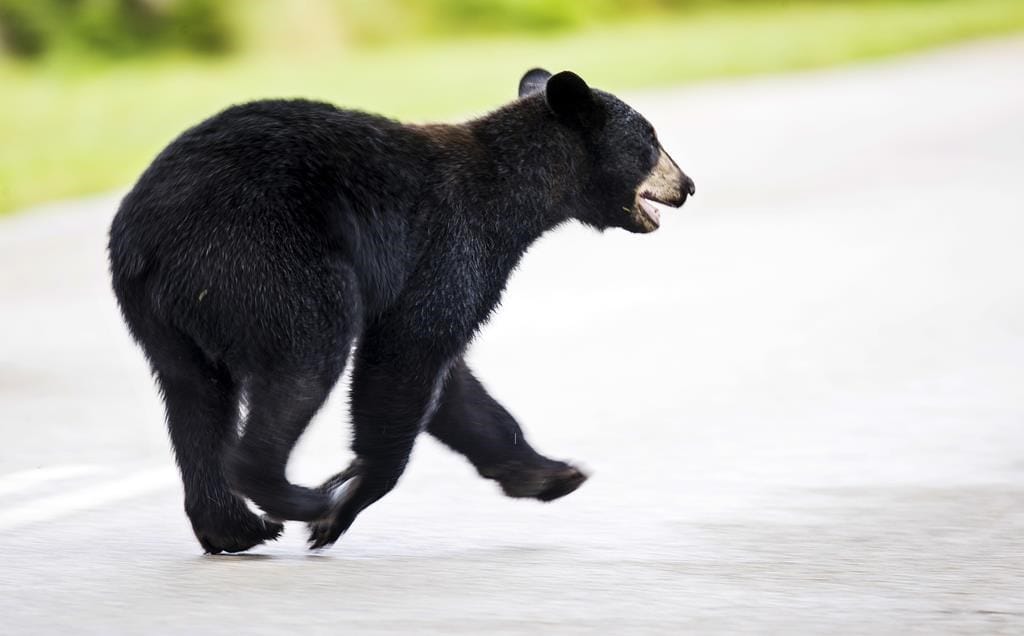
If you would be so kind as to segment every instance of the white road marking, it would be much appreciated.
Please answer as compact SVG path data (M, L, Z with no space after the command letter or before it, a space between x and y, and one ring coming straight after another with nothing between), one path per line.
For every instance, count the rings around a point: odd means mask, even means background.
M61 465L30 469L0 476L0 496L28 490L45 483L111 471L107 467L91 465Z
M56 519L79 511L98 508L108 504L145 495L174 486L177 481L177 473L173 468L164 467L144 470L118 477L115 481L108 481L56 495L43 498L24 505L5 510L0 510L0 531L10 530L34 523Z

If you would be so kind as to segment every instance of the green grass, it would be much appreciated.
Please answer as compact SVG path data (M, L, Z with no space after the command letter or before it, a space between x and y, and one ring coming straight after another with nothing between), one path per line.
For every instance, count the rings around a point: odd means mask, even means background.
M161 59L96 68L57 63L31 67L0 64L0 214L39 202L102 191L129 184L166 143L181 130L232 103L269 96L306 96L399 117L421 120L482 111L512 98L521 72L532 66L576 70L592 84L616 92L641 87L682 83L707 78L812 68L894 54L975 37L1024 31L1024 3L1019 0L899 0L892 2L837 0L827 3L745 4L710 7L684 15L592 29L577 34L543 37L512 36L452 42L420 42L406 46L277 57L248 54L217 62L188 59Z

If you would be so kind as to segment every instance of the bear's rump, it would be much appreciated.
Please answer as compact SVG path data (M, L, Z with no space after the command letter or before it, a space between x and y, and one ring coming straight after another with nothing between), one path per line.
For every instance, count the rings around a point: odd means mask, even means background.
M296 361L327 348L341 346L357 331L362 319L361 301L352 267L315 254L289 254L287 249L261 255L239 255L236 245L236 251L215 251L193 261L185 259L156 264L147 285L152 308L162 321L191 338L210 358L247 366Z

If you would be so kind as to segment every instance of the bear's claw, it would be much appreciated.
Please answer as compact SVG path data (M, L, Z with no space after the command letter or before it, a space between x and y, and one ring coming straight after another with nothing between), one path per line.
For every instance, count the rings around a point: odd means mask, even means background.
M588 475L576 468L570 466L565 470L555 474L550 477L548 486L536 494L535 498L544 502L549 502L569 494L573 492L588 479Z

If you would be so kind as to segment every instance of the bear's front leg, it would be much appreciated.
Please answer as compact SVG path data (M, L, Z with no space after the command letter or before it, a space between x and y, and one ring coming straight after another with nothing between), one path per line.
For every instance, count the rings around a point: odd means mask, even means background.
M466 457L483 477L497 481L506 495L517 498L532 498L544 501L551 501L575 491L588 477L584 472L565 462L546 457L533 448L513 416L488 393L463 360L459 359L452 367L438 408L427 427L428 432L450 448Z
M409 348L401 356L394 340L388 342L388 347L375 347L373 336L368 336L357 350L351 388L351 409L354 432L353 450L357 456L350 467L321 486L334 500L331 514L326 518L310 523L310 548L317 549L332 545L346 532L360 512L392 490L403 473L416 438L436 411L450 364L440 355L425 354L409 355Z

